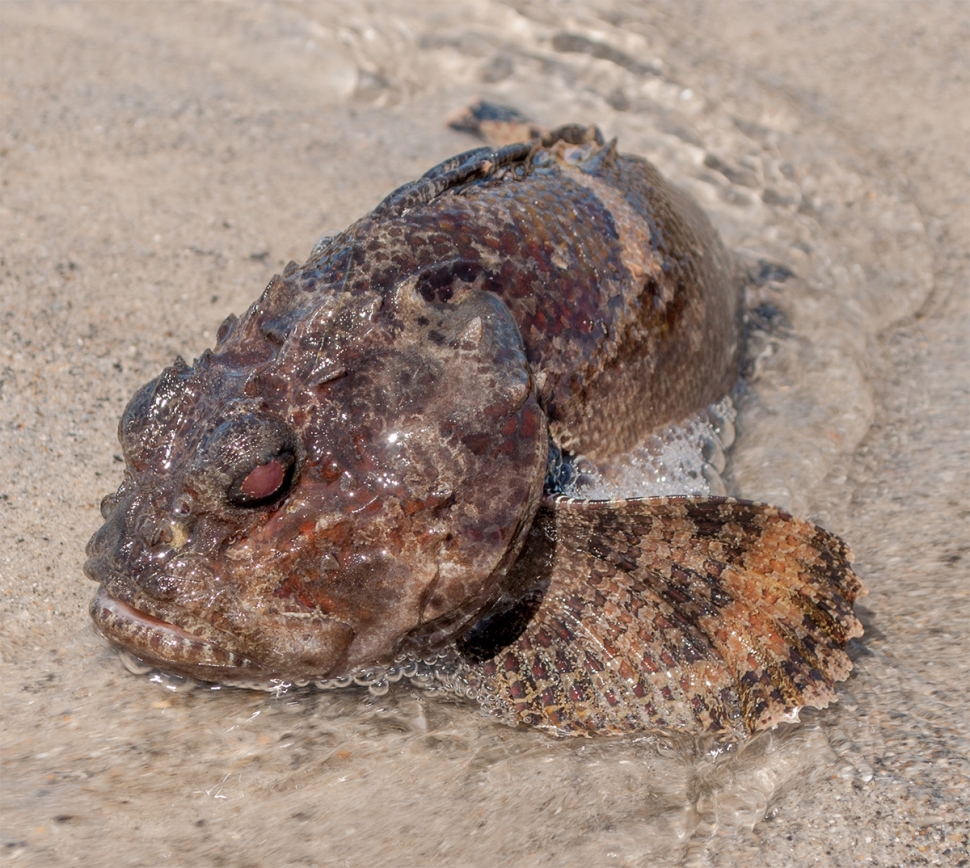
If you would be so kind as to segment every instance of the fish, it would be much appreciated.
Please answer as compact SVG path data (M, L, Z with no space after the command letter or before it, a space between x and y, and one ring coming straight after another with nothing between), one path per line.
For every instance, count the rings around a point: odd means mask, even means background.
M842 539L777 507L720 496L679 496L600 500L578 497L568 484L581 460L606 466L649 434L690 418L732 391L742 350L744 270L698 205L642 157L623 154L594 127L571 124L499 146L481 146L451 158L393 192L345 231L320 239L303 265L291 261L241 317L227 317L212 347L190 365L179 358L133 396L119 422L125 478L100 504L104 523L88 542L85 574L100 585L90 607L96 630L143 665L206 682L254 687L365 684L378 694L400 679L465 695L496 720L568 737L672 730L740 739L795 718L802 706L826 707L852 668L846 644L864 632L852 605L866 591Z

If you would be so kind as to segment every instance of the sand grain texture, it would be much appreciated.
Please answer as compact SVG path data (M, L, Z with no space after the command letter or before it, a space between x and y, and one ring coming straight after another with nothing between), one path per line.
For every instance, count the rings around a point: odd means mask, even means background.
M2 851L5 864L39 866L225 865L230 866L967 865L970 821L966 695L968 680L968 317L970 85L970 11L961 2L566 2L60 3L0 3L0 559L2 682ZM849 540L870 593L862 613L867 631L839 705L713 759L704 743L675 739L572 743L493 725L462 703L400 689L379 700L355 693L277 699L243 691L179 692L127 673L88 623L87 606L95 588L82 574L84 544L99 524L98 503L120 481L116 421L130 395L177 355L198 356L226 314L241 312L289 259L304 260L320 232L345 227L396 186L473 143L443 121L478 94L513 103L542 122L596 121L628 151L644 153L700 197L732 246L787 261L803 279L790 303L795 331L761 359L765 373L740 408L739 443L731 465L736 490L791 504Z

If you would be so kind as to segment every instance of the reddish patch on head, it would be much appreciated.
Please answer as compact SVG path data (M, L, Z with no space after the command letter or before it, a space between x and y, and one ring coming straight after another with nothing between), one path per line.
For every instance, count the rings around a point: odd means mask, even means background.
M284 481L285 470L281 462L276 459L265 464L258 466L249 473L243 481L240 487L241 493L246 497L253 500L261 500L271 496L278 491Z

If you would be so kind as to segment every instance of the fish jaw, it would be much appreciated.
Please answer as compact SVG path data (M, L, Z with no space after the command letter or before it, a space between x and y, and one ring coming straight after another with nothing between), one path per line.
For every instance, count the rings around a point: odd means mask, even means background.
M98 632L113 644L128 651L147 664L204 681L224 682L243 673L250 674L255 678L269 678L272 674L255 662L196 635L174 624L144 612L117 599L101 585L90 606L90 614Z
M354 637L354 629L337 618L320 613L308 614L278 603L255 603L245 595L245 584L233 575L230 561L217 559L208 562L192 552L147 550L129 537L120 551L106 546L125 536L131 513L121 507L90 542L84 572L100 585L89 610L97 630L114 644L161 670L203 681L260 683L278 679L326 677L338 670Z

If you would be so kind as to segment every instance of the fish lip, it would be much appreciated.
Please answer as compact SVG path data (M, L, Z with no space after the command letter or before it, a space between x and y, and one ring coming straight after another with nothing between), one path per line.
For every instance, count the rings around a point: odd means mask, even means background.
M208 682L230 683L240 680L264 679L268 682L276 677L274 672L261 664L193 633L189 630L117 598L102 583L90 604L90 613L96 629L110 642L130 653L145 663L165 671Z

